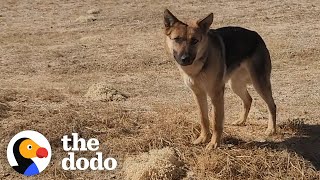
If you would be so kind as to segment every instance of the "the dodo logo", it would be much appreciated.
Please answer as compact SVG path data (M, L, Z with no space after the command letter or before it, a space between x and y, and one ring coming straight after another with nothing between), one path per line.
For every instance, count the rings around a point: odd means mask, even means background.
M41 134L35 131L23 131L15 135L10 141L7 148L7 158L11 166L18 172L26 176L31 176L36 175L43 171L48 165L50 161L51 157L51 147L47 139Z

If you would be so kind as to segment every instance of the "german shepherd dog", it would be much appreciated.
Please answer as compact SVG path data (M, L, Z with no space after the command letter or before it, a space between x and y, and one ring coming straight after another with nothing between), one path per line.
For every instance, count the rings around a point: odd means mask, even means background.
M223 130L224 112L224 95L225 83L230 80L231 88L243 101L243 110L239 120L232 123L235 125L244 125L246 120L253 100L247 90L247 85L252 84L258 93L266 103L268 107L269 113L268 127L265 133L269 135L276 133L276 106L273 99L270 80L271 68L271 62L269 52L263 40L258 33L250 30L239 27L225 27L217 29L210 29L213 19L213 13L202 19L185 23L177 19L167 8L164 12L164 21L167 49L175 61L175 63L180 71L185 83L192 91L199 110L201 129L199 137L194 140L193 144L204 143L208 141L210 136L207 97L208 95L213 105L213 127L211 140L205 148L210 149L219 147Z

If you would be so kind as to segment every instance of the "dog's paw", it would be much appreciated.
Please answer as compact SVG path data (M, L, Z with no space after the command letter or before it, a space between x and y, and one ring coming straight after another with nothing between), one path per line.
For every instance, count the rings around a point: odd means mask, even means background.
M208 135L200 135L197 139L193 141L193 143L194 145L202 143L205 143L207 141L208 137Z
M275 135L276 133L276 132L275 128L267 128L267 131L266 129L265 133L267 136Z
M220 146L219 143L215 142L209 142L206 147L206 149L205 147L206 151L210 151L210 150L218 148Z
M238 119L240 120L237 120L233 122L232 121L232 125L239 126L244 126L245 125L245 121L241 120L243 119Z

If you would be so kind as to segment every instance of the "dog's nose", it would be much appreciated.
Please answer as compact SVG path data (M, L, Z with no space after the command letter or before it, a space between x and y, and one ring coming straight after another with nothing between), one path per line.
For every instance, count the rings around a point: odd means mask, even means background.
M190 58L191 57L187 54L183 54L181 57L181 61L184 63L188 62Z

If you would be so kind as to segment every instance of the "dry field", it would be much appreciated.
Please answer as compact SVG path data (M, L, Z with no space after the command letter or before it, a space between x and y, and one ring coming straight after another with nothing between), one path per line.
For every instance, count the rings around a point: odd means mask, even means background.
M30 129L38 131L48 138L53 150L52 161L45 171L32 179L124 179L126 175L123 168L125 159L153 149L172 147L183 165L177 179L320 179L320 155L320 52L319 48L320 36L320 1L316 0L267 0L258 1L252 0L201 0L171 1L167 2L156 1L66 0L2 0L0 6L0 179L20 179L21 177L11 169L6 159L6 147L11 137L20 131ZM226 113L223 146L219 149L208 152L204 150L205 145L192 145L191 142L199 133L196 108L189 90L185 87L173 62L165 52L162 15L164 8L168 8L182 19L201 18L211 12L215 14L213 28L232 25L241 26L255 30L264 38L270 51L273 62L272 80L274 97L278 108L278 134L271 137L264 137L268 114L265 104L252 88L249 89L254 100L247 125L242 127L232 126L231 122L238 118L242 106L239 98L227 86L226 93ZM97 138L100 142L100 149L106 157L111 156L118 160L119 165L116 171L63 171L60 162L66 155L62 148L61 137L76 131L84 138ZM85 96L90 86L97 83L106 84L125 95L119 101L98 101ZM80 155L91 158L95 153L87 152ZM86 12L93 9L101 10L97 12Z

